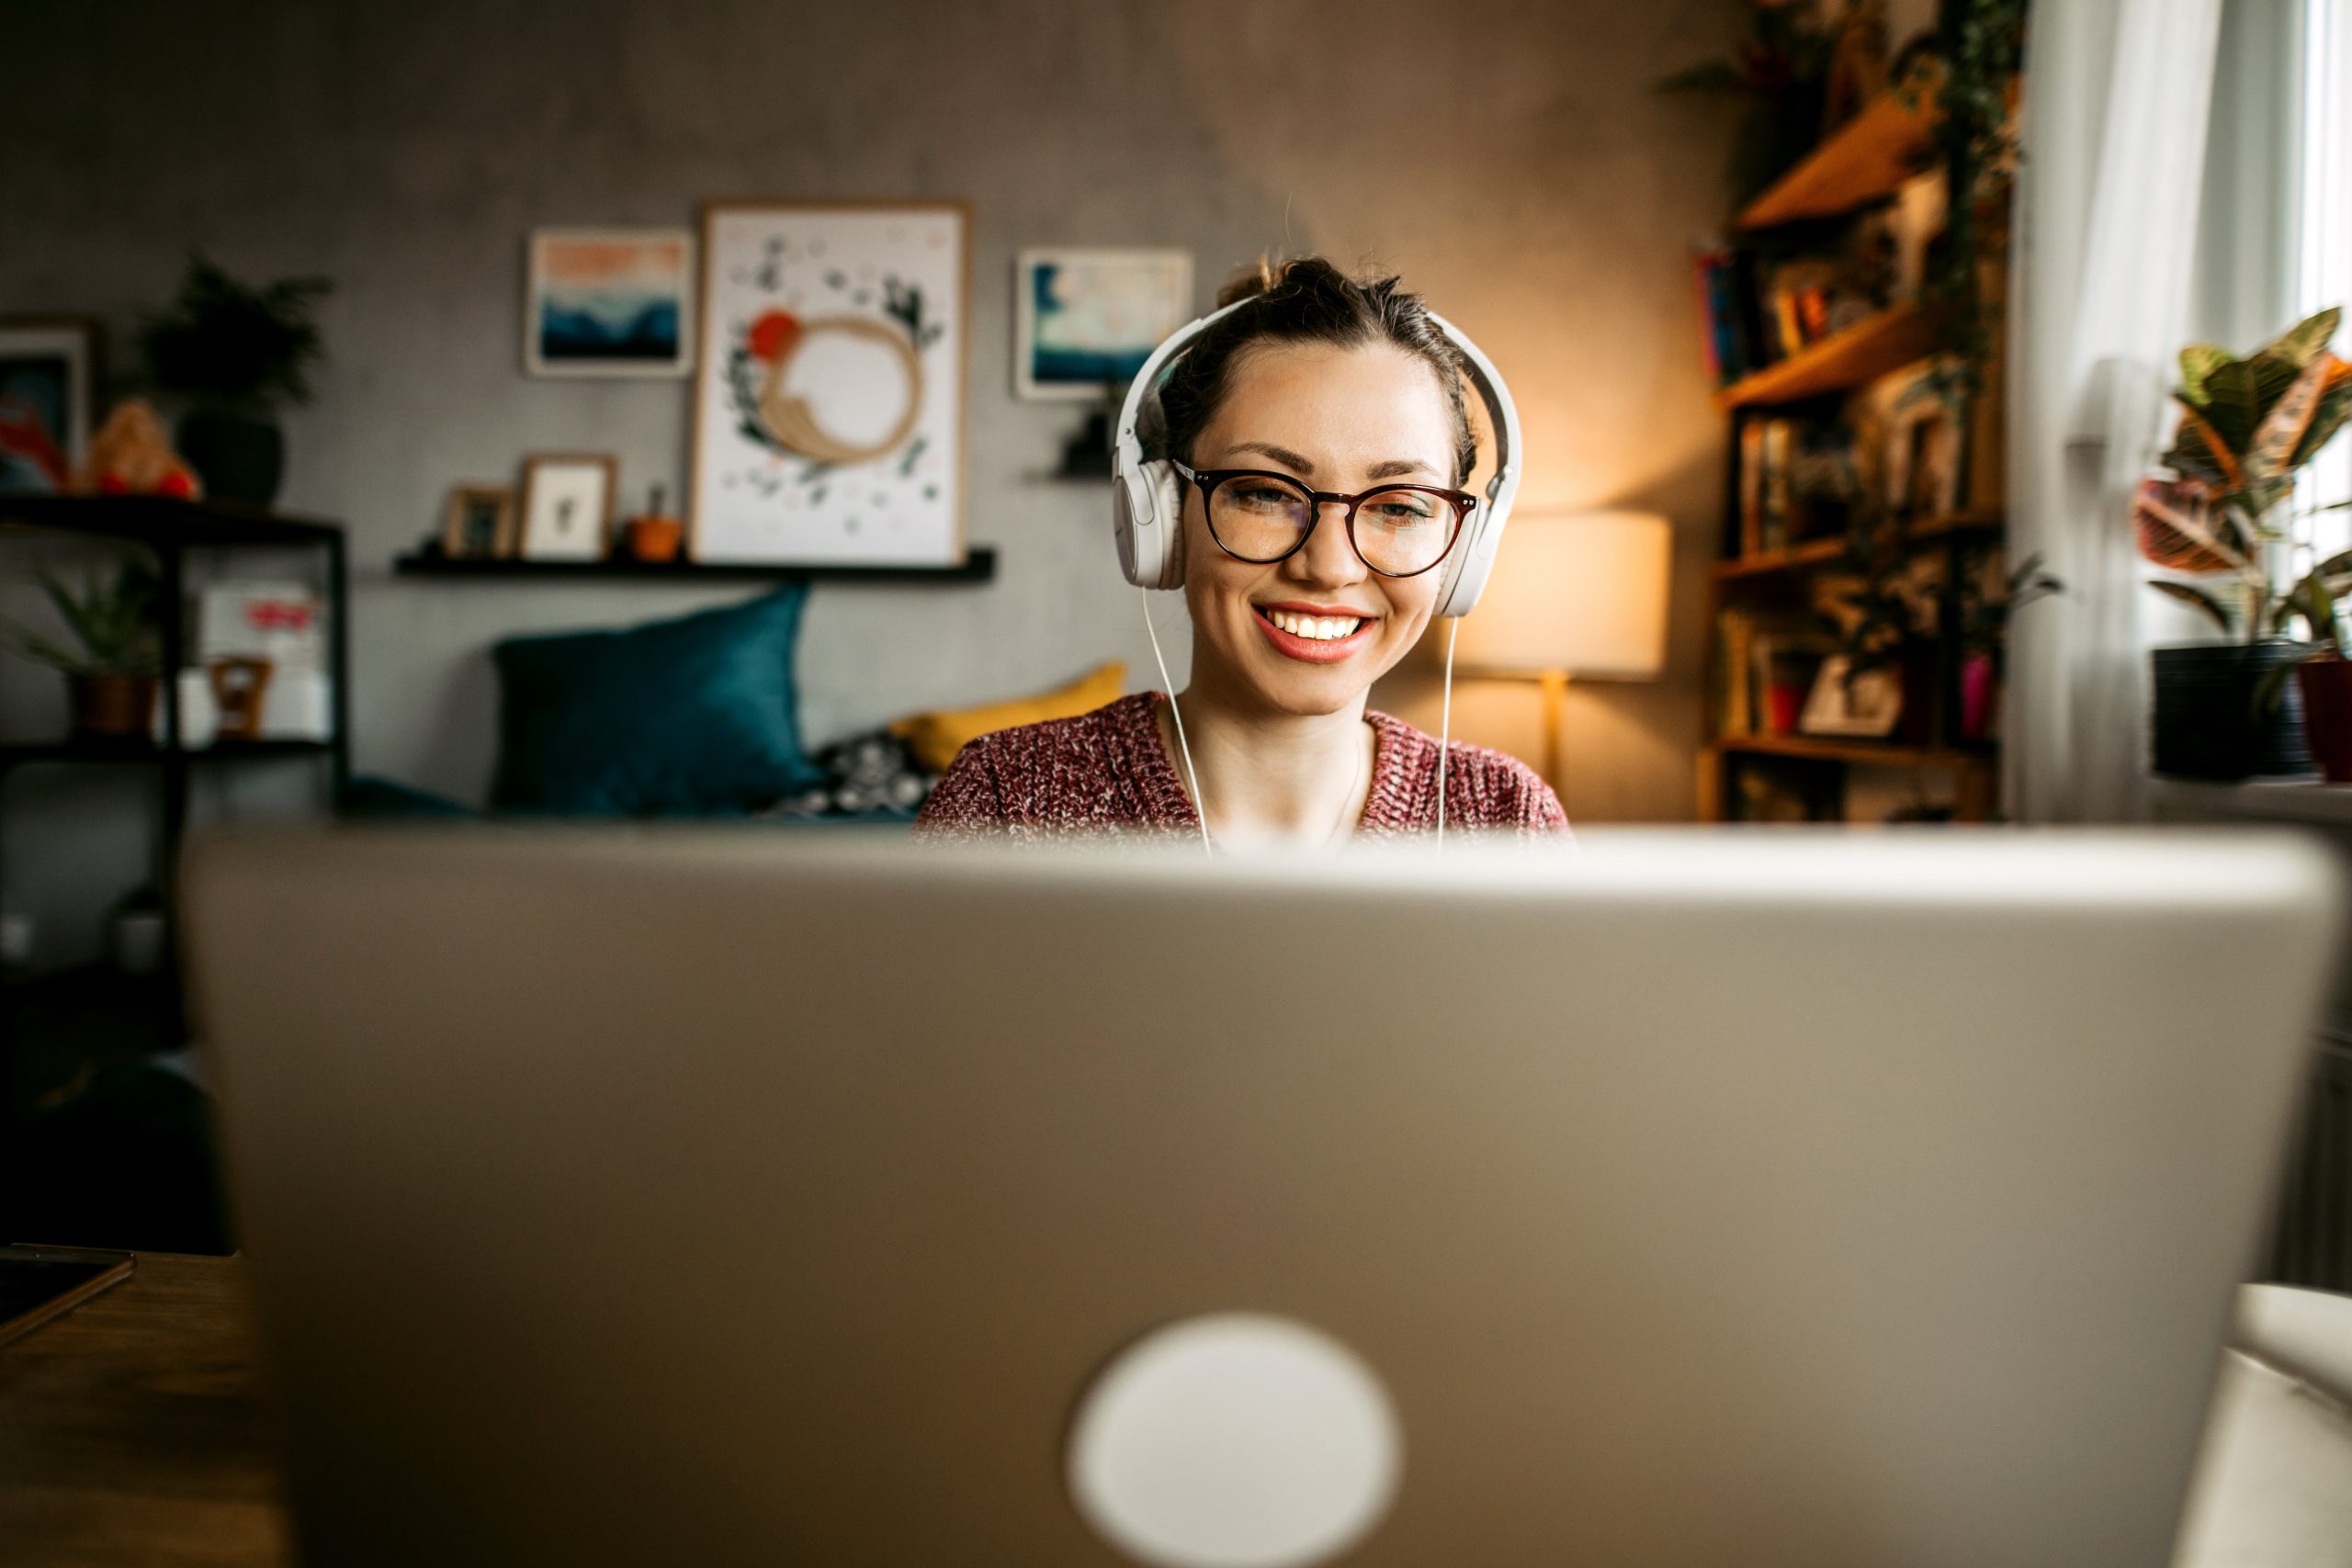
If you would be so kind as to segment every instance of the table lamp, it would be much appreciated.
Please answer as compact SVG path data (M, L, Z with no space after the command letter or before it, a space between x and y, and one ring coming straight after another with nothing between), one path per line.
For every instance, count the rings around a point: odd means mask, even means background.
M1655 680L1664 670L1671 529L1663 516L1625 511L1512 515L1493 573L1476 609L1461 622L1455 659L1464 674L1534 680L1541 683L1545 700L1544 774L1556 793L1562 790L1562 725L1568 679Z

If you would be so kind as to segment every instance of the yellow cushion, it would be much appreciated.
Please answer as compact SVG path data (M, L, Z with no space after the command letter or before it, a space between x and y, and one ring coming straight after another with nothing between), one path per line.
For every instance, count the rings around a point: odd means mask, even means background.
M1037 694L966 709L917 714L891 725L892 733L908 741L920 765L930 773L945 773L957 752L971 740L997 730L1091 712L1124 694L1125 669L1123 661L1110 661L1061 687Z

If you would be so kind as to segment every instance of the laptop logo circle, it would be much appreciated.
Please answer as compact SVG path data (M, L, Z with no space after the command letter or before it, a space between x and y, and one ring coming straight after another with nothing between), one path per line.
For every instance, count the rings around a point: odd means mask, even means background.
M1273 1315L1231 1312L1183 1319L1148 1334L1118 1354L1086 1390L1071 1430L1067 1461L1070 1492L1080 1516L1114 1549L1151 1568L1306 1568L1335 1557L1368 1536L1388 1512L1402 1469L1402 1435L1392 1403L1372 1369L1342 1343L1300 1322Z

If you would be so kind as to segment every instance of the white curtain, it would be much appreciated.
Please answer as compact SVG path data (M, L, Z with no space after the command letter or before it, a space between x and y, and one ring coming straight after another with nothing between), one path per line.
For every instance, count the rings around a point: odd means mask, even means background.
M2146 705L2143 578L2130 533L2131 493L2170 434L2166 400L2187 331L2222 0L2042 0L2030 13L2016 239L2008 385L2010 550L2013 561L2039 553L2066 592L2019 615L2011 628L2004 787L2010 815L2022 822L2131 821L2141 814Z

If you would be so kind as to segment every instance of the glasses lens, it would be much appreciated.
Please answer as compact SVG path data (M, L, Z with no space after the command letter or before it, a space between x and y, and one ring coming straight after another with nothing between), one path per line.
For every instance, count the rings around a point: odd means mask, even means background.
M1253 561L1271 561L1289 553L1313 524L1314 505L1305 490L1274 479L1243 475L1217 485L1211 498L1208 519L1218 543L1232 555Z
M1442 497L1413 490L1390 490L1366 497L1356 512L1354 536L1359 552L1374 570L1392 575L1410 575L1435 566L1450 545L1456 519L1455 508Z

